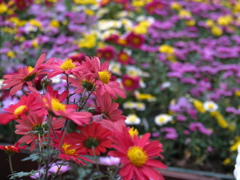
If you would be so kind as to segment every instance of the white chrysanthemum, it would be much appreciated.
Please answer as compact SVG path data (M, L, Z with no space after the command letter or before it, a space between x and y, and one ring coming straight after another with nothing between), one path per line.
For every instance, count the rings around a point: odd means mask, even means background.
M56 76L52 78L51 77L52 83L57 84L61 82L61 77L62 76L58 75Z
M144 111L146 108L144 103L140 102L136 102L135 105L135 109L140 111Z
M25 32L29 32L27 33L32 32L36 32L38 28L37 27L30 24L26 24L24 27Z
M128 101L128 102L123 103L123 108L126 109L134 109L135 107L135 103L133 102Z
M103 16L109 12L109 9L105 8L99 8L99 10L98 10L96 15L98 16L96 17L100 17L99 18Z
M167 88L171 86L171 82L167 81L161 84L161 88L163 89Z
M236 180L240 180L240 144L238 147L238 155L237 155L235 168L233 173L236 179Z
M125 18L130 18L134 16L134 14L132 12L128 11L119 11L121 12L117 12L116 16L118 19Z
M98 22L98 26L97 26L99 30L106 30L114 28L119 28L123 25L122 24L120 21L110 20L101 20Z
M0 89L1 89L3 85L3 81L5 80L1 79L0 80Z
M139 117L135 114L132 114L128 115L125 121L126 124L129 125L137 125L141 123L141 121Z
M161 126L171 121L172 120L172 116L171 116L167 114L161 114L157 116L154 118L155 123L160 126Z
M121 64L113 61L112 60L109 64L109 69L112 73L120 75L122 74L121 69Z
M218 106L215 102L211 101L208 101L204 102L203 106L206 111L212 112L217 110L218 108Z
M129 66L126 67L126 73L130 76L139 76L137 77L141 76L142 73L141 69L134 66L129 65Z

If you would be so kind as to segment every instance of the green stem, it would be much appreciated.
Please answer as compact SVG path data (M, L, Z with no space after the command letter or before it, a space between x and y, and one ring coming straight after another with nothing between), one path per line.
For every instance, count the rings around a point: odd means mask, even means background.
M50 152L50 146L51 148L50 144L51 142L50 133L51 127L52 119L49 115L48 120L49 125L48 128L48 139L47 143L48 153ZM49 165L50 165L49 160L50 162L50 154L48 154L47 157L45 166L46 172L45 170L45 175L44 179L47 180L48 172L50 168Z
M9 155L9 164L12 175L14 180L16 180L14 170L13 172L12 161L11 156L13 155Z
M92 147L92 150L94 154L95 162L98 174L100 175L100 170L98 162L98 159L94 149L94 147ZM101 180L100 176L98 179L99 180Z

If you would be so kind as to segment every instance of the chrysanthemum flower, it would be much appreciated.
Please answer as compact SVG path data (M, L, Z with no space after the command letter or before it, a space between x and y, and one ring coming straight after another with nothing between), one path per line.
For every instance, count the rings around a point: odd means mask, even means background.
M154 121L157 125L161 126L171 121L172 120L172 116L171 116L167 114L161 114L157 115L154 119Z
M21 143L17 142L13 145L8 145L6 146L0 145L0 149L5 151L6 154L11 155L16 154L14 153L19 153L21 149L26 149L26 146L20 146L20 144Z
M11 88L10 93L12 95L16 94L17 91L22 89L23 85L26 84L29 86L31 86L33 85L33 81L38 79L38 75L46 73L45 72L43 69L43 63L45 60L45 54L44 54L40 56L34 68L30 66L22 68L19 68L18 73L13 74L9 75L4 75L3 78L5 79L3 83L3 84L7 84L3 86L2 89L6 89Z
M48 110L49 110L48 107L44 107L46 106L46 100L45 96L50 97L48 98L56 99L61 103L66 99L68 95L68 91L67 90L59 94L57 90L53 90L52 86L47 86L46 89L46 93L45 95L41 95L36 89L32 87L28 87L28 89L36 98L37 103L36 108L32 111L38 114L40 116L44 116L48 114L49 113Z
M85 53L81 52L79 53L77 53L70 56L69 59L73 59L72 60L74 63L75 61L81 63L83 61L85 61L85 55L86 57Z
M94 122L93 123L86 126L79 127L78 129L80 132L81 133L76 136L77 137L76 142L77 140L79 144L80 142L80 145L85 151L87 153L91 155L97 154L95 155L100 155L100 153L105 153L107 149L108 148L112 148L113 140L109 138L112 134L112 132L105 128L101 126L101 124Z
M129 115L128 115L125 121L126 124L129 125L137 125L141 123L141 119L135 114L131 114Z
M85 150L84 150L79 146L79 142L74 139L73 133L70 133L65 136L63 140L62 139L62 134L59 134L58 137L53 139L54 143L51 145L57 149L60 147L60 153L58 157L61 159L69 161L72 160L77 164L80 165L86 165L85 161L92 162L92 161L81 155L87 155ZM62 144L59 143L63 142L62 143Z
M122 166L119 173L123 180L140 179L146 180L150 179L157 180L164 180L163 176L154 168L167 168L163 163L159 161L154 159L154 157L161 157L160 153L163 152L161 144L157 141L149 141L150 133L145 134L140 138L135 135L133 139L125 128L121 134L120 133L116 135L116 140L117 144L113 148L117 151L111 151L107 154L115 157L119 157L122 164Z
M4 125L8 123L13 120L19 119L23 119L25 118L27 113L32 109L34 109L34 107L36 107L35 99L36 99L34 95L30 94L27 96L23 96L19 99L21 100L15 104L10 105L8 108L7 108L3 110L7 112L5 112L0 114L0 124L2 124Z
M157 11L163 9L165 7L165 3L164 5L163 2L156 0L158 1L153 1L149 3L145 6L146 11L150 14L155 14L156 12Z
M126 90L129 91L138 90L136 89L140 88L139 82L140 84L140 78L138 77L132 77L127 75L123 75L122 82L123 85Z
M112 98L117 99L117 95L123 98L127 98L126 97L125 91L121 88L119 83L116 81L111 81L111 74L108 69L109 69L109 63L105 61L103 64L101 64L99 58L95 57L93 59L87 58L87 62L86 62L91 73L92 71L94 75L94 77L98 80L96 81L97 89L96 88L97 94L98 94L102 96L104 93L108 93Z
M47 63L49 64L45 66L47 69L52 69L52 71L48 74L48 78L51 78L63 73L68 74L72 74L72 70L74 70L79 64L79 63L75 61L73 63L72 59L66 59L63 61L59 59L55 58L50 59Z
M36 142L40 144L39 145L44 141L44 137L46 137L48 129L49 128L46 120L45 117L40 117L35 114L30 114L23 120L18 120L16 121L20 124L15 125L16 129L15 133L21 135L23 135L24 136L20 138L18 142L21 143L31 144L30 150L33 151L36 146ZM63 118L59 119L53 118L52 121L51 126L53 127L50 129L52 133L54 129L55 133L56 133L58 129L62 128L64 125L65 119Z
M91 120L92 116L92 114L88 112L76 112L78 106L73 104L65 104L61 103L60 99L58 98L51 97L49 94L46 94L46 95L43 100L42 100L45 105L43 108L47 109L48 112L55 116L62 117L64 117L71 120L80 126L84 124L86 124Z
M215 102L211 101L205 101L203 104L203 108L207 111L212 112L217 110L218 108L218 106Z
M132 60L132 58L128 55L129 54L123 51L122 51L118 53L117 56L117 61L124 65L126 65L130 64L130 63Z
M27 7L31 6L31 5L33 2L33 0L15 0L14 3L16 4L17 8L21 10L25 10Z
M144 42L144 37L142 35L136 34L133 32L129 33L126 37L127 45L133 48L138 49L141 47Z
M98 106L100 110L101 111L97 113L101 113L103 115L103 119L105 119L113 121L118 121L125 120L126 118L118 108L119 108L119 104L114 102L112 102L112 100L109 95L105 94L102 96L97 96L96 99L97 106Z
M73 77L69 77L69 83L71 83L71 86L76 88L74 92L79 94L83 92L84 90L91 91L93 88L96 81L94 77L90 74L87 74L87 75L83 72L79 71L75 71L73 74L74 78Z
M108 61L113 59L115 55L115 49L111 46L105 46L107 47L97 49L97 56L100 58L104 58L102 59L108 60Z

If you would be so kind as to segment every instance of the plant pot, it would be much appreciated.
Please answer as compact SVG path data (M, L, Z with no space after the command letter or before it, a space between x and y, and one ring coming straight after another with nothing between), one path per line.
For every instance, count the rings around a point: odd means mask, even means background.
M199 171L186 169L174 167L169 167L166 169L159 169L159 171L165 178L165 180L235 180L235 179L232 175L228 175L216 173L211 172Z
M22 161L22 159L28 157L29 154L23 153L14 153L16 154L12 155L12 163L14 172L21 172L21 171L25 172L29 172L38 168L36 162L28 161ZM0 170L1 168L0 175L0 179L5 180L10 179L9 175L11 174L11 173L8 160L8 156L4 151L0 150ZM31 180L31 178L25 177L22 179L27 180Z

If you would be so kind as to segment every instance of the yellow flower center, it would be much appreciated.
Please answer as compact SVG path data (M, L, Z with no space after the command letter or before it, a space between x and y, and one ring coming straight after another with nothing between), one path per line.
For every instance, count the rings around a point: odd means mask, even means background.
M62 146L63 149L65 154L70 155L74 155L76 151L75 149L69 149L67 148L71 145L70 144L64 143Z
M123 52L120 56L120 59L123 61L127 61L128 60L128 56L125 54Z
M134 44L139 44L140 43L140 39L138 37L134 37L132 41L133 41Z
M131 87L133 84L132 80L128 79L124 80L124 85L128 87Z
M22 105L18 107L14 110L14 115L16 115L16 116L22 113L27 107L26 105Z
M60 67L62 69L66 71L66 70L73 69L76 67L75 64L74 65L71 59L66 59Z
M139 136L137 135L139 134L137 129L133 129L135 128L133 127L128 131L131 137L134 138L135 135Z
M208 104L208 108L211 109L215 108L214 107L214 105L212 104Z
M146 153L141 147L137 146L133 146L129 148L127 152L127 155L132 165L139 167L140 167L145 164L148 158L147 154Z
M103 71L98 72L99 77L101 82L105 84L108 84L110 80L111 76L111 73L105 70Z
M159 117L158 120L159 123L164 123L166 121L164 117Z
M51 101L52 109L56 111L62 110L63 112L66 108L66 105L61 103L60 103L58 99L52 99Z
M33 67L29 66L28 65L28 70L30 74L34 69Z

